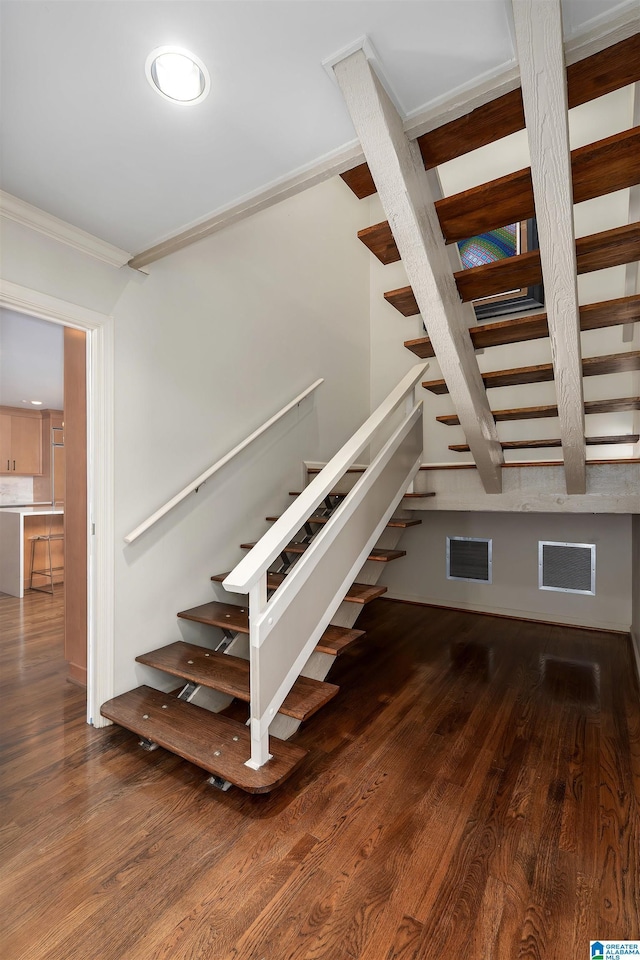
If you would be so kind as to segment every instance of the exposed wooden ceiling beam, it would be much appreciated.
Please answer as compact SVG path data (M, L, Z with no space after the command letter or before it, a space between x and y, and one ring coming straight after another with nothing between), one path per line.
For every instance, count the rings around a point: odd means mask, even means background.
M442 372L454 401L486 493L501 492L501 466L503 455L471 341L435 210L434 202L417 146L406 137L401 118L373 72L363 52L359 51L334 65L334 70L390 224L410 282L428 328Z

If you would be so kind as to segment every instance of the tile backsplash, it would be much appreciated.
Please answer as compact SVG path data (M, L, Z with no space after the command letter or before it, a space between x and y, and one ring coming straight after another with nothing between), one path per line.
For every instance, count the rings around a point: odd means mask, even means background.
M33 501L33 477L29 476L5 476L0 478L0 505L9 505L15 503L27 503Z

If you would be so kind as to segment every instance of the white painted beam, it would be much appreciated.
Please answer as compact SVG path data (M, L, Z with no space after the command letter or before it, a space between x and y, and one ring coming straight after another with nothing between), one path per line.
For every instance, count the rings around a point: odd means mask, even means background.
M625 272L625 296L631 296L639 292L638 280L640 268L639 262L633 262L626 265ZM628 223L640 221L640 185L633 185L629 191L629 206ZM632 127L640 126L640 83L636 82L633 87L633 94ZM635 325L631 322L623 327L622 342L632 342L634 335Z
M503 455L468 331L464 310L457 291L427 178L417 145L409 140L404 132L402 119L375 75L363 51L359 51L334 65L334 71L359 138L386 215L452 399L486 491L492 493L500 493Z
M567 494L584 494L586 489L586 479L582 374L573 206L565 64L563 48L560 0L512 0L525 116L530 151L531 167L550 342L557 398L559 425L564 459Z

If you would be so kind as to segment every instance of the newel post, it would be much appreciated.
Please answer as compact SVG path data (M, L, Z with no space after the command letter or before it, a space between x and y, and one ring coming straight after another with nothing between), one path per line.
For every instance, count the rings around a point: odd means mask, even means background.
M267 604L267 571L264 570L259 579L250 589L249 594L250 659L250 716L251 738L251 756L245 765L256 770L263 766L271 757L269 750L269 741L268 726L263 732L262 727L261 705L262 701L260 689L260 647L257 623Z

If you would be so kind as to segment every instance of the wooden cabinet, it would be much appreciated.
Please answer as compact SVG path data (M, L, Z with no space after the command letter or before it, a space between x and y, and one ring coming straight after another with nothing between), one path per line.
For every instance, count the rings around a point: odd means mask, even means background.
M42 420L39 412L5 407L0 412L0 473L38 476L42 473Z

